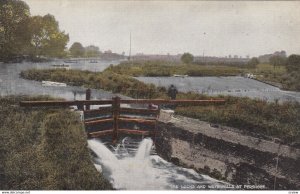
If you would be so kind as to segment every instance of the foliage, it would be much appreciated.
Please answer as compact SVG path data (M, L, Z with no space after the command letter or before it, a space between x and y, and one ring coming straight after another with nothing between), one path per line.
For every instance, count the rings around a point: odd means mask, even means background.
M85 47L85 57L98 57L101 53L99 49L99 47L92 45L88 45L90 46Z
M0 159L0 190L86 190L111 189L111 185L98 173L93 165L87 147L86 136L78 115L65 109L23 109L18 106L20 100L46 100L50 98L46 97L37 97L33 98L16 96L10 96L12 97L0 98Z
M0 60L1 58L5 61L9 60L24 53L30 43L30 39L31 37L29 33L28 26L29 21L30 17L30 13L28 5L24 2L19 0L1 0L0 3Z
M21 58L25 55L31 55L33 58L37 56L42 55L46 57L61 57L65 55L64 50L66 45L69 40L69 36L63 32L59 30L58 23L52 15L48 14L44 16L36 16L30 17L30 11L28 5L24 1L18 0L2 0L0 3L0 58L4 61L12 61L18 58Z
M58 22L55 20L54 16L48 14L44 16L33 16L30 20L30 25L29 23L31 33L32 35L32 53L34 56L38 56L42 55L43 56L54 57L56 56L61 57L63 56L66 45L69 40L69 36L59 30Z
M74 42L70 48L69 50L71 54L71 56L76 57L83 57L85 52L85 50L81 43L77 42Z
M228 66L207 66L191 64L178 64L162 61L143 61L145 62L137 61L134 62L123 62L116 66L111 66L104 71L107 72L111 72L128 75L135 76L173 76L174 74L194 76L225 76L238 75L244 72L239 68Z
M273 65L274 69L275 68L278 66L280 66L285 65L286 61L286 57L281 56L277 55L272 55L274 56L271 56L269 60L271 65Z
M277 85L277 83L280 83L279 87L283 89L296 91L300 91L300 56L298 55L290 55L287 59L284 66L283 65L277 66L274 68L269 64L259 64L257 70L256 68L256 73L260 75L262 75L256 78L260 80L263 81L268 82L274 85Z
M192 54L188 53L184 53L181 57L181 61L186 64L189 64L193 62L194 60L194 56Z
M259 61L257 57L253 57L253 59L252 57L250 61L248 61L247 65L254 68L259 64Z
M290 73L295 72L293 71L300 72L300 55L290 55L287 60L287 65L286 63L287 69L287 71Z
M300 91L300 55L290 55L287 60L286 69L287 67L287 75L286 73L283 77L282 75L282 82L284 83L284 87L290 89L298 91Z
M275 103L269 103L265 101L246 98L230 97L224 97L227 102L223 105L181 107L180 106L176 108L176 113L184 116L191 117L210 122L220 124L237 128L247 133L254 135L267 136L271 136L279 138L283 140L287 143L298 142L300 141L300 121L299 117L300 113L300 104L295 102L286 102L281 104Z

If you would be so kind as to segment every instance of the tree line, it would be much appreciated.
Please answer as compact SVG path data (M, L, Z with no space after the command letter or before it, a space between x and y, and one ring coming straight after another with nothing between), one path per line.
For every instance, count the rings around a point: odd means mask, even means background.
M69 50L69 55L73 57L99 57L102 52L99 49L99 47L92 45L86 46L88 47L83 47L83 45L82 44L78 42L74 42L71 46Z
M0 3L0 61L11 61L21 57L27 56L32 59L37 59L43 57L62 57L66 55L66 46L69 40L69 35L59 29L59 24L53 15L49 14L42 16L31 16L29 7L23 0L1 0Z

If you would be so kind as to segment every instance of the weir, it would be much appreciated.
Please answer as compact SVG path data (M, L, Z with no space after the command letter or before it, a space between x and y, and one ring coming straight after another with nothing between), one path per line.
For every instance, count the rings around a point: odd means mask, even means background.
M129 153L127 145L124 145L125 138L117 145L115 150L111 150L99 140L93 139L88 140L88 145L95 155L94 162L96 169L104 175L113 185L115 189L144 190L178 189L193 190L208 189L212 186L215 188L224 188L228 189L229 184L224 182L213 179L205 175L198 174L198 173L191 169L183 168L166 161L157 155L151 153L155 148L154 143L151 138L146 138L140 141L133 153ZM118 150L123 149L127 150L126 154L121 154Z

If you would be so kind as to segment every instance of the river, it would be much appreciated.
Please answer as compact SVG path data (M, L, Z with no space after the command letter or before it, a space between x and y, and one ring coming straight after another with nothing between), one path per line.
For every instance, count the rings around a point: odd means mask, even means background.
M135 78L146 83L152 83L157 86L162 86L167 87L173 84L177 87L179 91L186 92L192 91L194 92L216 96L219 95L229 95L243 97L257 98L272 101L276 100L283 101L296 101L300 102L300 92L284 91L278 88L255 80L237 76L232 76L230 77L137 77ZM51 95L51 96L64 98L68 100L72 100L75 98L78 100L85 98L85 89L81 87L74 87L70 86L64 87L43 87L40 82L21 79L18 74L23 70L34 68L41 69L54 68L52 65L68 64L71 69L87 70L97 72L101 72L111 64L119 64L120 61L108 61L98 60L97 63L93 63L89 60L80 60L76 63L66 63L62 60L53 60L55 61L40 63L33 63L29 62L10 64L0 63L0 96L13 95ZM92 99L104 99L110 98L114 95L109 92L101 90L92 90Z
M26 80L19 77L21 71L33 68L40 69L44 69L55 68L51 65L56 65L69 64L70 68L75 69L95 71L102 71L106 68L111 64L117 64L121 61L99 61L96 63L92 63L88 60L80 60L76 63L66 63L62 60L53 60L55 61L40 63L34 63L30 62L16 63L9 64L5 63L0 63L0 96L15 95L50 95L54 97L58 97L63 98L69 100L78 100L85 99L85 88L81 87L75 87L71 86L63 87L46 87L42 86L41 82ZM110 98L114 95L109 92L101 90L92 90L92 99L105 99ZM121 97L125 98L124 96Z
M271 101L277 100L282 101L296 101L300 102L300 92L284 91L278 88L255 80L238 76L231 76L229 77L137 77L135 78L146 83L151 83L157 86L161 86L168 87L172 84L176 86L179 91L186 92L193 92L215 96L222 95L228 95L242 97L258 98L261 99Z

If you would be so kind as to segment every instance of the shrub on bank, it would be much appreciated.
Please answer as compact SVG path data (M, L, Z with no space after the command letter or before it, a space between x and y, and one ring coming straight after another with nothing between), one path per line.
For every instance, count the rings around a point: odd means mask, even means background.
M96 170L91 160L87 146L87 139L82 125L78 118L78 115L65 109L23 109L18 106L19 101L24 100L49 100L49 97L36 97L32 98L15 96L0 98L0 169L0 190L85 190L112 189L110 183L101 176Z

